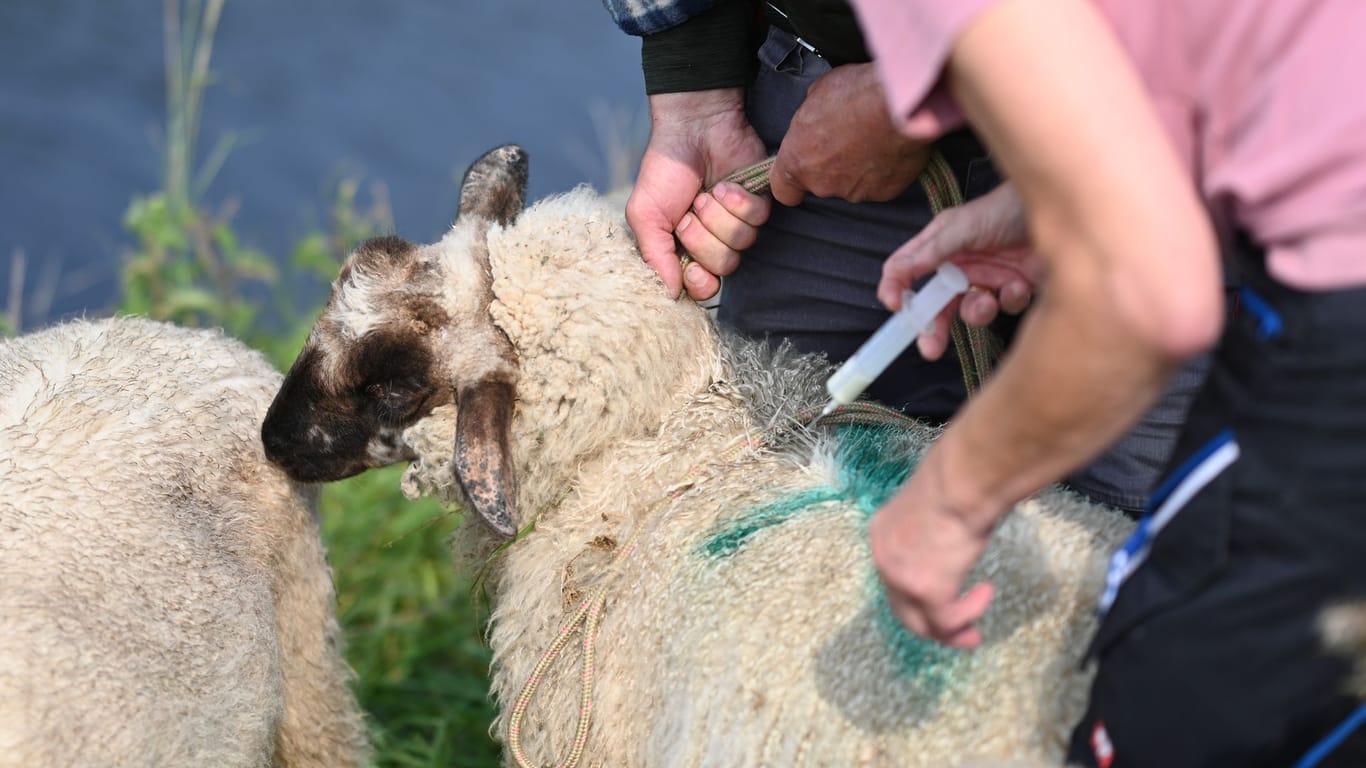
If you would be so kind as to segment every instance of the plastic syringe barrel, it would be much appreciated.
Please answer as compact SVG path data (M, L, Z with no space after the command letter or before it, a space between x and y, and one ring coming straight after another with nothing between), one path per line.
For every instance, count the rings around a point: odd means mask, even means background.
M903 307L891 316L827 381L827 390L835 402L842 405L853 402L930 324L933 319L958 295L968 290L968 279L956 265L946 263L939 267L934 277L919 291L903 299Z

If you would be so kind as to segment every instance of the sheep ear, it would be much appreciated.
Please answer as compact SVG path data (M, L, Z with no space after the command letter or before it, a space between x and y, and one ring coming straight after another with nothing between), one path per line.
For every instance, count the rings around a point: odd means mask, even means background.
M515 535L517 528L515 511L516 485L508 438L515 396L513 385L504 381L485 379L462 388L458 394L457 420L454 455L455 473L470 504L481 519L500 535L509 538Z
M511 223L524 207L528 173L528 160L526 152L519 146L509 144L489 151L469 167L462 182L457 220L470 216L490 219L504 225Z

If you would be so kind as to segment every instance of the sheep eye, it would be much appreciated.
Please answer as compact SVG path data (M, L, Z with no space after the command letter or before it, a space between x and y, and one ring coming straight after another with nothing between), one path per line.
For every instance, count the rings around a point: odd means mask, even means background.
M372 399L384 403L400 403L409 399L415 394L414 390L396 382L373 383L365 387L365 394Z
M387 422L397 423L410 416L422 402L421 390L396 381L369 384L363 388L364 393L374 404L381 419Z

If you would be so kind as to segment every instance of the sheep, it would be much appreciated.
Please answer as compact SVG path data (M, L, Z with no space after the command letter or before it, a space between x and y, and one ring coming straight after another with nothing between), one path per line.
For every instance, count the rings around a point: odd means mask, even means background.
M76 320L0 344L0 766L123 766L308 767L364 765L370 756L367 733L339 647L333 588L315 515L316 488L294 482L264 458L255 432L281 377L261 356L218 332L186 329L143 319Z
M641 258L621 211L583 187L523 209L527 156L513 145L484 154L467 172L454 225L437 244L419 246L392 236L363 244L350 257L261 428L266 454L296 478L322 482L395 461L410 462L402 484L409 495L434 494L472 509L451 543L464 567L483 567L493 602L488 635L493 654L491 688L502 708L494 727L508 764L646 766L944 766L975 758L1060 761L1069 726L1081 716L1091 671L1081 661L1094 625L1106 556L1132 529L1126 517L1057 488L1019 505L1000 527L974 575L995 581L999 593L981 625L987 642L975 652L951 651L911 635L893 618L876 576L866 540L869 516L911 469L937 429L913 423L822 428L806 416L823 403L827 361L721 334L697 304L669 296ZM582 651L572 644L548 669L537 669L546 652L584 616Z

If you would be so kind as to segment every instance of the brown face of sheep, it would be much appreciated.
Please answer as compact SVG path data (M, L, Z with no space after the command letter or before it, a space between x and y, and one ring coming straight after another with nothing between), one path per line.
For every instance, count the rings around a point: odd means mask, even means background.
M299 481L320 482L344 478L369 468L414 458L401 439L402 431L439 406L458 399L453 469L472 507L496 532L509 537L516 533L515 482L508 435L515 399L515 357L510 343L487 317L488 286L469 295L482 295L460 320L478 328L456 328L438 300L450 275L444 274L433 249L421 249L396 237L369 240L352 255L335 284L332 298L270 408L261 431L267 457ZM493 149L471 165L464 178L456 222L483 233L490 223L511 224L524 204L528 162L521 148L510 145ZM486 281L489 268L487 249L480 238L469 254Z
M433 329L445 326L448 318L431 291L420 288L440 281L430 259L421 257L418 247L396 236L369 239L356 248L343 268L322 317L284 381L261 429L266 455L296 479L311 482L335 480L375 467L412 458L401 441L401 430L451 398L449 387L440 387L432 371L433 357L427 337Z
M452 398L451 390L434 382L431 352L408 335L382 330L365 335L340 361L328 366L327 353L317 345L308 345L291 368L262 425L262 439L267 457L298 481L324 482L348 477L368 469L414 458L400 438L402 430Z

